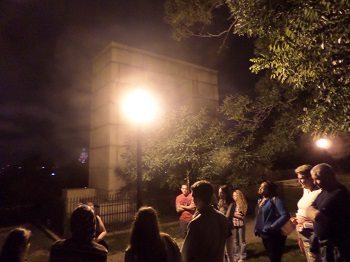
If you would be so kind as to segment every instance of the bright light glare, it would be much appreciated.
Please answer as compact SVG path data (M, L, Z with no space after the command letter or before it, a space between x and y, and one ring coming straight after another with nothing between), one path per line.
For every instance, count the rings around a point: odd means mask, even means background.
M131 121L138 123L144 123L149 122L154 119L158 111L158 105L154 97L149 93L145 90L139 88L134 90L130 93L123 99L122 106L123 111Z
M315 142L317 147L324 149L326 149L330 148L331 144L331 141L329 139L325 138L321 138L319 139Z

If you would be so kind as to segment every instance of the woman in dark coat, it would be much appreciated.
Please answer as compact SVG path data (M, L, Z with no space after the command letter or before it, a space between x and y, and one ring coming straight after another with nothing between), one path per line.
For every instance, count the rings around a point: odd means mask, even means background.
M273 182L269 181L264 181L260 186L258 192L260 196L257 206L256 211L255 235L261 237L269 258L271 262L280 262L283 252L285 244L286 238L281 232L281 227L289 220L290 216L289 212L286 209L281 199L277 195L277 186Z

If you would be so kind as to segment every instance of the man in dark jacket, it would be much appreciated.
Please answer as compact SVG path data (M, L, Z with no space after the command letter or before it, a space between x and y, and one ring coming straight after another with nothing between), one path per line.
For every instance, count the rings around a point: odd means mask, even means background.
M337 261L350 261L350 198L349 193L346 187L337 181L333 168L329 164L321 163L312 168L311 174L314 181L322 190L312 205L307 211L307 215L314 223L314 230L315 236L312 245L312 251L319 252L323 259L328 262Z
M96 220L94 212L90 206L86 205L79 205L73 212L71 218L71 229L72 237L68 239L62 240L57 241L52 247L50 253L50 262L62 262L73 261L78 262L82 261L89 262L103 262L107 261L107 256L108 250L103 246L94 242L96 224Z
M203 180L195 183L191 186L193 199L196 206L197 210L193 219L188 226L188 232L185 239L182 250L182 257L184 262L222 262L224 257L224 251L225 243L229 233L228 222L225 216L213 208L210 204L213 193L213 186L208 182Z

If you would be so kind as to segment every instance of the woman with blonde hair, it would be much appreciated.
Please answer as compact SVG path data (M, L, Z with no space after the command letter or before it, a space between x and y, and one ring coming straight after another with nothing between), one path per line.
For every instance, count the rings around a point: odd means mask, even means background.
M246 250L245 231L245 223L244 219L247 213L248 207L248 205L246 199L244 195L240 190L237 189L233 191L233 199L235 202L235 209L233 217L233 226L234 250L234 260L239 262L243 261L246 257L246 253L245 248Z

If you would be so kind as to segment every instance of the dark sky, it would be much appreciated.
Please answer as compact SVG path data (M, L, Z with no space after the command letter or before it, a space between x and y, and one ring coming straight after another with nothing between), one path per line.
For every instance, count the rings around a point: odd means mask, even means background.
M0 48L1 52L0 71L0 164L18 162L22 159L35 154L54 159L57 163L78 159L81 149L88 146L89 116L89 98L92 60L109 42L114 41L160 54L180 59L219 70L221 95L235 92L249 90L253 88L256 77L249 72L249 59L252 55L253 41L231 36L226 47L219 55L218 51L223 39L204 39L192 38L179 43L171 38L171 29L163 20L163 0L130 0L126 1L110 0L54 0L50 1L38 0L1 0L0 5Z

